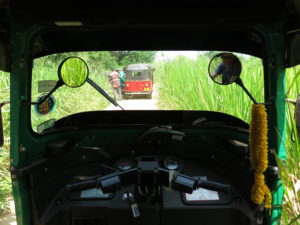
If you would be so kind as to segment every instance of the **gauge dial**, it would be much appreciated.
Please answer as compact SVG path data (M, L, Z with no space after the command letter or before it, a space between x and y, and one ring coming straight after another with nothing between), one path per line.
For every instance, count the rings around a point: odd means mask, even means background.
M116 168L122 171L125 171L130 169L133 168L134 164L134 163L131 159L125 158L121 158L123 159L119 159L116 163Z
M172 157L166 157L163 162L163 164L166 169L173 170L178 170L179 168L179 162L177 161L178 160Z

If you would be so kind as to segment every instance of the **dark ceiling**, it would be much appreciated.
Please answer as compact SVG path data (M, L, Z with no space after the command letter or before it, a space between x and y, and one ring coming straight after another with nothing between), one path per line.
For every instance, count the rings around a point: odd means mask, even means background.
M185 0L178 3L174 1L156 0L147 1L143 0L137 1L85 0L81 1L69 0L0 0L1 14L15 20L43 25L50 28L49 32L39 34L35 45L43 47L34 52L35 57L47 54L66 51L93 50L119 50L123 49L144 50L158 49L163 50L179 49L186 50L230 50L262 57L263 53L263 41L255 32L241 30L237 31L231 29L231 25L235 24L244 25L248 23L265 24L277 21L284 21L285 33L292 32L300 27L300 0L206 0L199 0L195 1ZM81 21L84 26L72 28L57 27L55 21Z

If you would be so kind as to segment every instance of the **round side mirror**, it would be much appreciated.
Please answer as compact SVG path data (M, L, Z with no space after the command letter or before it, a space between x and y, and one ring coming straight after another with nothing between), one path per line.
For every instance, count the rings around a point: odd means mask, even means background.
M236 81L239 77L241 73L242 68L240 60L236 56L231 53L224 52L216 55L210 61L208 70L209 74L213 81L219 84L223 85L227 85L232 83Z
M88 78L89 71L86 62L82 59L78 57L69 57L62 61L58 68L58 74L59 80L63 82L66 85L73 88L79 87L83 85L86 81Z

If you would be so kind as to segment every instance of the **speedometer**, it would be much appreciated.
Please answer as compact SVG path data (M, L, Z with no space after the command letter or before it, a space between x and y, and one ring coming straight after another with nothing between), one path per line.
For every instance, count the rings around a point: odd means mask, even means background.
M133 168L134 164L133 160L132 160L128 158L121 158L123 159L119 159L116 163L116 168L122 171L125 171L130 169Z
M172 157L169 157L169 156L165 158L163 162L163 164L166 169L173 170L178 170L179 168L179 164L178 160Z

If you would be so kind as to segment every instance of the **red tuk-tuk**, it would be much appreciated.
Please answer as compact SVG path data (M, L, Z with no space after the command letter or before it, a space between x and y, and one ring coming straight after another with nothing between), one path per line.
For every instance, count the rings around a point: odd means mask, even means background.
M141 95L145 96L150 99L152 98L153 86L153 73L154 69L151 65L147 64L131 64L124 68L125 76L125 86L123 90L123 96L126 100L129 96L137 95Z

